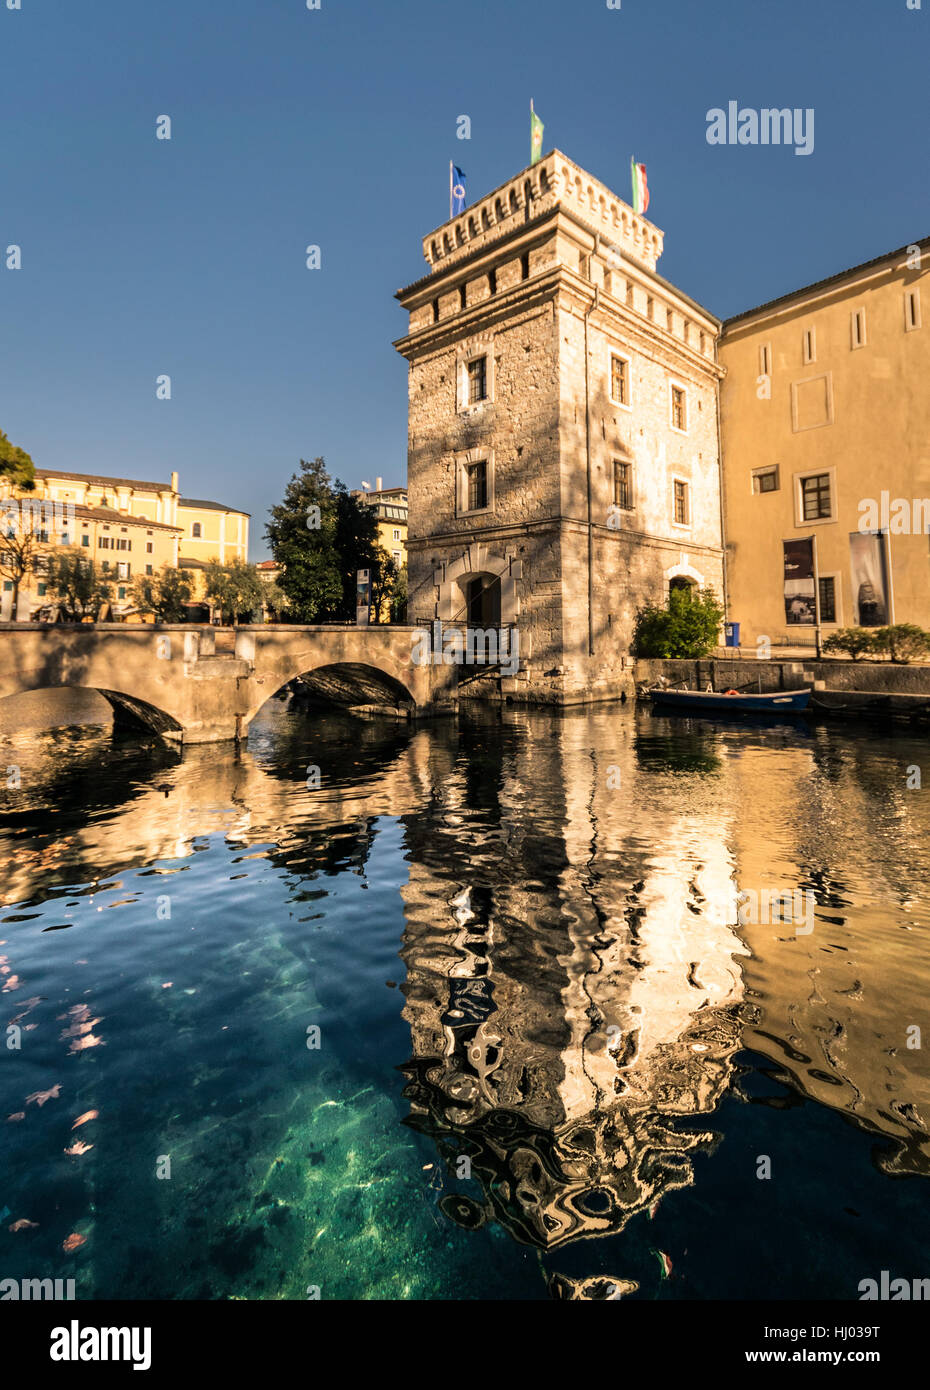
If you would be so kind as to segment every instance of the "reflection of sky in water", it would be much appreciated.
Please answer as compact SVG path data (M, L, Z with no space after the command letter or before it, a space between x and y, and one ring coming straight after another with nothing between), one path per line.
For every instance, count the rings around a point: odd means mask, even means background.
M610 1279L638 1285L637 1297L856 1297L858 1281L881 1270L920 1277L930 1222L926 1214L928 1070L906 1029L921 1022L929 972L926 899L930 862L926 793L905 790L905 770L925 744L823 731L724 729L621 710L438 723L415 730L289 713L272 703L243 751L211 746L179 755L89 731L4 736L4 758L23 772L0 806L4 900L0 937L0 1018L20 1031L0 1073L0 1138L4 1153L0 1277L75 1276L80 1296L302 1298L313 1283L328 1297L519 1297L604 1291ZM786 923L737 925L737 889L814 892L815 931L798 937ZM770 1156L772 1180L756 1178L759 1155ZM307 765L320 765L321 787L307 787Z

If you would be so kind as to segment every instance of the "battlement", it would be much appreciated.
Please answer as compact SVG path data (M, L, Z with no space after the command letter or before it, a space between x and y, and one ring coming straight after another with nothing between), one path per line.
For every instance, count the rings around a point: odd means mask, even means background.
M558 150L553 150L536 164L529 167L423 238L423 253L431 271L445 270L519 227L524 222L555 209L564 209L595 230L610 246L653 272L663 249L664 233L616 196L610 189L571 161Z

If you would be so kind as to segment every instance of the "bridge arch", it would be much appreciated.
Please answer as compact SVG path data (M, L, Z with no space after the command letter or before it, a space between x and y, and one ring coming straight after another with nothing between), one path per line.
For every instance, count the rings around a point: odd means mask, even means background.
M268 678L259 677L259 692L242 721L242 733L246 732L254 719L269 700L297 682L308 699L346 708L381 706L386 711L408 717L416 710L417 701L401 670L388 670L386 666L357 661L323 661L316 664L302 664L282 680L279 675Z

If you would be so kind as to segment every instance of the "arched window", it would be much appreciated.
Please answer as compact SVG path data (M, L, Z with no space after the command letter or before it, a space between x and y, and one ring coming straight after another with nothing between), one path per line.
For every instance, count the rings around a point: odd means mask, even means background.
M192 538L201 538L202 534L202 526L200 522L193 522L191 532Z

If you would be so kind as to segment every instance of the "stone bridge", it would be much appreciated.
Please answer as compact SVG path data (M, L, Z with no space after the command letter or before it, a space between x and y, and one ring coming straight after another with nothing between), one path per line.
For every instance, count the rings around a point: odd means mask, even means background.
M403 626L241 626L233 629L186 625L75 624L59 625L0 623L0 699L29 691L57 687L82 687L96 690L111 703L116 721L145 727L181 743L199 743L243 738L260 706L296 677L308 677L325 693L340 692L347 704L383 705L407 717L454 707L456 686L455 668L441 665L418 665L412 658L416 628Z

